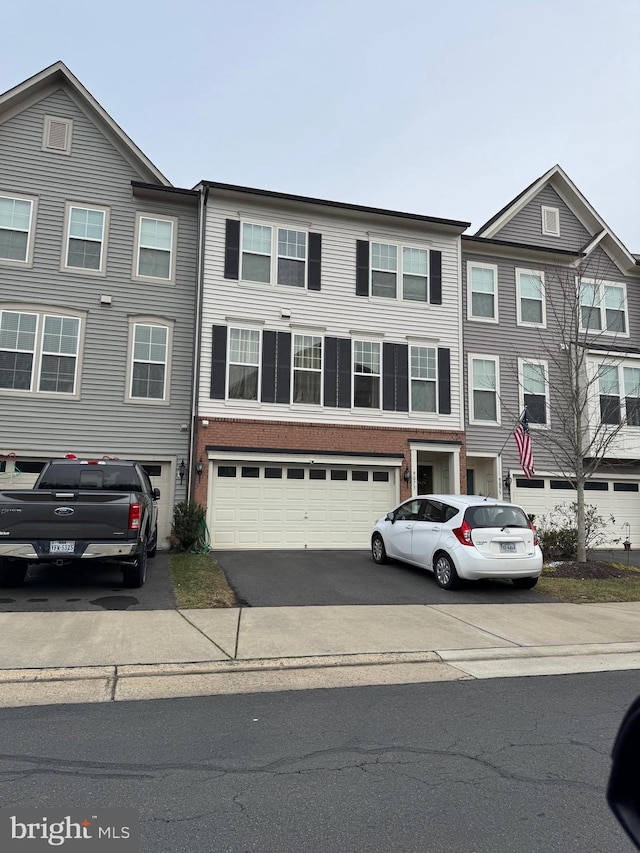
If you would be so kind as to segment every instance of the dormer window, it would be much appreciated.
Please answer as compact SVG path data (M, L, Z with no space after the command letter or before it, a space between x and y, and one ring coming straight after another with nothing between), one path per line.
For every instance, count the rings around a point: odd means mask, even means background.
M560 235L559 208L543 206L541 207L542 229L542 235L559 237Z

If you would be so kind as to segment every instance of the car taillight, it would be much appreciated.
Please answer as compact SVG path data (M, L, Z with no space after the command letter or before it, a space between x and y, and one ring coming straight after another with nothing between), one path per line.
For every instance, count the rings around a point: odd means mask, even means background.
M137 530L140 528L141 520L141 504L130 504L129 513L129 519L128 530Z
M469 546L473 546L471 535L472 533L472 528L464 518L461 526L453 529L453 532L460 543Z
M530 527L533 532L533 545L536 546L539 544L538 539L537 532L536 528L532 522L530 520Z

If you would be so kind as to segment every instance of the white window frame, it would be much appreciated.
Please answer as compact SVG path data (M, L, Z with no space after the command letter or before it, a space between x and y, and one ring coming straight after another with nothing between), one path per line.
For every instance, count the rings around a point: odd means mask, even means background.
M46 115L44 119L42 145L42 151L69 156L71 153L71 148L73 125L73 120L69 118L65 118L51 115ZM51 125L54 123L60 124L65 126L65 144L64 148L57 147L49 145Z
M532 328L546 328L546 305L545 282L544 272L540 270L519 268L515 268L516 284L517 316L517 325ZM522 275L534 276L540 279L541 285L541 322L533 322L522 320L522 302L521 285L520 280Z
M171 374L173 339L174 321L165 317L139 315L129 317L128 347L127 354L127 372L125 402L138 405L165 406L170 405ZM165 328L167 332L163 396L162 398L142 397L133 396L133 375L135 348L135 329L140 326L148 326Z
M109 230L110 208L92 204L77 202L67 201L65 205L64 240L60 267L60 271L87 276L105 276L107 263L107 247ZM71 235L70 236L71 214L72 210L78 210L97 211L103 213L103 220L100 256L100 263L98 268L75 267L68 264ZM91 242L99 242L87 238Z
M498 265L481 262L471 261L467 261L467 319L475 322L494 323L499 323L498 296ZM494 312L493 316L489 317L473 314L473 300L472 273L472 268L487 269L493 271L494 281Z
M175 284L178 229L178 217L160 215L150 212L137 211L135 217L135 232L132 280L160 284ZM170 223L172 227L172 240L170 252L169 277L160 277L144 275L139 272L141 248L156 248L141 246L141 228L143 219Z
M501 422L500 389L500 361L499 356L489 354L475 353L468 353L468 400L469 422L471 424L482 426L499 426ZM473 383L473 364L475 360L493 361L495 365L496 388L494 392L496 397L496 420L492 421L477 419L475 416L474 391L483 389L475 389Z
M581 332L598 336L629 338L629 315L626 282L598 280L585 277L578 280L579 298L579 327ZM605 328L606 322L605 287L614 287L620 289L623 294L623 299L625 331L609 331ZM582 309L582 285L593 285L597 292L595 303L591 308L598 311L600 319L600 329L588 329L583 326Z
M27 234L27 245L24 260L6 258L0 257L0 265L6 265L18 267L31 267L33 264L33 258L35 238L35 226L37 215L37 197L18 193L0 191L0 198L13 200L27 202L31 205L30 212L29 226ZM1 226L0 230L5 230ZM7 230L17 230L15 229L6 229Z
M227 332L226 362L225 379L225 400L234 405L245 405L254 406L260 403L261 399L262 369L262 352L263 346L262 329L252 328L248 326L238 325L229 325ZM231 350L231 331L246 331L256 333L258 337L258 357L257 364L238 362L234 361L233 365L257 367L257 387L255 399L247 399L232 397L229 396L229 375L232 364L230 356Z
M324 399L324 339L322 335L304 332L293 332L291 340L291 381L290 398L292 406L301 407L310 406L316 408L323 405ZM295 377L296 373L313 373L311 372L320 374L320 398L317 403L303 402L296 402L294 397L295 381ZM295 366L295 344L296 338L311 338L320 341L320 368L301 368Z
M541 205L541 218L542 234L548 236L560 237L560 213L559 208L556 207ZM557 224L557 228L555 231L547 229L547 214L550 213L555 214Z
M595 422L602 426L600 403L601 392L599 374L601 367L615 370L618 392L617 397L622 429L640 430L640 425L628 424L627 399L624 369L628 368L640 370L640 361L625 359L621 361L597 360L590 361L592 380L597 380L596 392L594 396L594 402ZM612 424L608 426L616 427Z
M356 338L352 340L351 355L351 395L352 409L362 412L374 412L382 410L382 362L383 350L381 341L370 340L365 338ZM355 380L356 376L374 377L376 374L356 372L355 368L356 356L356 343L365 343L378 347L378 355L379 371L377 375L378 379L378 406L357 406L355 402Z
M438 409L439 386L438 377L438 355L437 346L425 344L411 343L408 350L409 394L409 412L423 415L438 414ZM433 351L434 355L435 371L435 375L433 379L412 376L412 362L411 355L413 349L424 349ZM413 408L413 381L433 383L435 390L435 406L433 410L422 410Z
M544 423L529 421L530 427L534 429L542 429L550 426L550 415L549 374L548 362L544 359L530 358L518 358L519 405L519 411L522 412L525 407L524 364L541 366L544 371L544 383L545 413L546 419Z
M286 288L286 291L301 292L308 290L309 274L309 230L294 223L263 222L251 219L240 219L239 281L255 286ZM244 226L256 226L270 229L270 253L244 250ZM293 257L279 254L279 234L281 230L304 234L305 238L305 253L304 258ZM289 285L278 282L278 270L280 258L287 260L294 260L304 264L304 282L302 286ZM244 257L245 253L269 258L269 281L260 281L244 277Z
M380 299L389 301L422 305L429 305L431 283L430 278L430 247L408 243L400 243L392 240L371 238L369 242L369 268L368 275L369 299ZM426 300L409 299L404 297L404 276L416 275L413 273L404 271L404 249L423 252L426 256L426 274L420 277L426 279ZM396 271L373 267L373 244L392 247L396 249ZM395 296L382 296L373 293L373 275L374 271L389 273L394 272L396 277L396 288Z
M36 396L40 398L46 398L62 400L80 400L80 379L82 367L86 313L67 309L61 310L52 309L47 305L3 304L0 309L0 319L3 312L36 316L36 328L34 334L34 345L32 350L5 350L11 352L30 352L32 357L30 384L29 389L0 388L0 395L23 397ZM41 390L43 356L48 355L73 357L75 362L72 392ZM73 320L78 323L75 354L44 351L44 332L47 318L57 318Z

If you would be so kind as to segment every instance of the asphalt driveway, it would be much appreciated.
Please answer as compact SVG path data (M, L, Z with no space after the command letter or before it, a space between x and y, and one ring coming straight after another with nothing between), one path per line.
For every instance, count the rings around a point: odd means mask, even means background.
M517 590L509 582L497 581L466 582L458 591L446 591L437 586L432 573L398 563L375 565L368 551L316 551L283 550L279 551L215 551L214 555L241 602L251 606L376 605L476 603L504 604L546 602L551 600L533 590Z

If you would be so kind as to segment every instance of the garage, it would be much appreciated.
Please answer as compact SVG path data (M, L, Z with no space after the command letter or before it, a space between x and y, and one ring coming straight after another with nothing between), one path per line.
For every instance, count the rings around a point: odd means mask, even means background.
M595 478L585 483L585 504L596 507L599 515L608 521L607 530L612 539L624 540L628 534L633 544L640 545L640 485L637 478L621 476L615 479L605 478ZM511 487L511 498L513 502L519 504L530 514L534 514L537 520L550 516L557 505L576 502L576 490L568 480L551 477L536 477L529 479L516 477ZM615 523L608 520L611 515L615 519ZM606 548L607 544L600 546Z
M338 460L334 462L305 460L284 460L222 459L210 460L208 519L212 547L222 549L368 548L371 530L377 518L384 514L398 502L397 477L400 463L383 465L379 461L368 464L363 460Z

